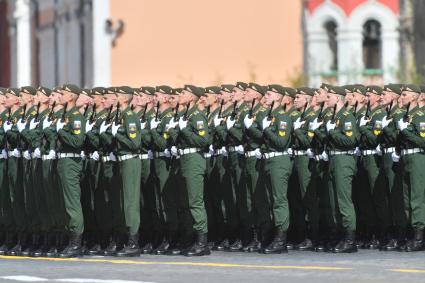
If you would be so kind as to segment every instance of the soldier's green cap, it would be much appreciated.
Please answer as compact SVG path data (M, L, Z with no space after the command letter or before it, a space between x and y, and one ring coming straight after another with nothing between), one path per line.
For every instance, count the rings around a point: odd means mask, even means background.
M52 90L52 92L55 92L60 93L62 91L62 87L58 86L54 87Z
M8 91L6 92L19 97L20 95L20 89L18 88L9 88L6 90Z
M81 93L81 88L80 88L77 86L73 84L65 84L62 86L62 90L71 92L78 95Z
M205 93L210 94L220 94L222 89L222 88L215 86L209 86L211 87L206 87L205 89Z
M34 87L30 86L23 86L25 87L21 87L21 92L31 95L36 95L37 91L38 90Z
M414 84L407 84L403 85L401 90L404 91L408 91L412 92L421 93L421 90L419 86Z
M421 85L420 87L421 91L421 93L425 93L425 85Z
M383 90L386 91L392 92L396 94L401 95L402 84L386 84L388 85L384 85Z
M7 89L2 87L0 87L0 95L4 95L7 91Z
M305 95L312 96L315 94L315 89L308 87L301 87L296 89L296 93L299 94Z
M81 94L88 96L91 96L91 90L89 89L81 89L80 95Z
M234 87L235 87L235 85L229 84L224 84L222 85L221 86L221 90L231 93L229 92L232 92Z
M173 94L176 95L180 94L184 89L185 88L174 88L173 90Z
M91 91L91 95L104 95L106 93L106 89L103 87L94 87L96 88L92 88Z
M193 85L186 85L184 86L184 90L185 90L192 93L193 94L199 97L203 96L205 94L204 89Z
M285 87L282 86L278 84L270 84L272 85L268 85L267 90L270 91L283 95L285 95Z
M247 89L249 85L247 83L243 82L237 82L236 85L236 87L244 91L245 90Z
M359 93L360 94L365 95L367 91L367 89L364 85L358 84L356 86L355 84L354 91L355 93Z
M346 92L347 93L351 93L356 92L356 85L345 85L343 86L342 86Z
M159 92L163 94L173 94L173 88L169 86L165 85L160 85L162 86L157 86L155 90L157 91L155 92Z
M331 86L332 88L332 85L324 83L322 83L320 87L321 88L325 90L326 91L328 91Z
M295 98L297 92L296 89L288 87L284 87L284 95L294 98Z
M156 90L154 87L144 86L140 88L140 92L144 94L150 95L154 95Z
M141 93L140 88L132 88L134 94L137 95Z
M264 95L266 93L267 89L267 87L262 86L256 83L249 83L248 87L246 88L250 88L256 91L262 95Z
M105 89L105 94L115 94L117 91L117 87L109 87Z
M38 91L42 93L47 96L51 96L50 95L52 91L52 90L46 87L40 86L39 86L37 90Z
M328 92L331 93L340 95L345 96L346 94L345 89L343 87L335 86L332 86L328 87Z
M381 95L382 93L382 88L379 86L374 85L371 85L367 86L367 92L369 92L377 95Z
M117 93L122 94L133 94L134 92L132 88L128 86L122 86L117 88Z

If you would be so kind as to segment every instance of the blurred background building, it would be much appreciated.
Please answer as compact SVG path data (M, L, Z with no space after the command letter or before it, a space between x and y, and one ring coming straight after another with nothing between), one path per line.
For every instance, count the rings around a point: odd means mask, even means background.
M204 86L239 81L255 81L259 83L278 83L295 86L306 84L317 86L323 81L339 84L356 83L383 83L403 81L422 82L425 74L425 21L422 14L425 10L425 0L267 0L260 3L256 0L181 0L177 1L161 0L0 0L0 86L44 85L51 87L64 83L73 83L88 87L99 85L130 85L134 86L167 84L177 86L187 83L199 84Z

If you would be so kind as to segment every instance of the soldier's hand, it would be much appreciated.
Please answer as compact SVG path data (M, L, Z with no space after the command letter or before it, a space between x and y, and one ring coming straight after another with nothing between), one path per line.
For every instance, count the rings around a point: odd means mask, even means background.
M327 153L325 152L327 151L323 151L321 155L320 154L320 159L322 159L322 160L327 162L328 160L329 162L329 158Z
M56 130L57 132L65 126L65 122L63 122L59 119L56 124Z
M23 153L23 157L27 160L31 160L31 155L28 150L25 150Z
M237 145L235 149L238 154L244 154L244 149L243 145L239 145L238 147Z
M141 122L140 125L141 130L144 130L146 127L146 122Z
M4 131L7 132L11 129L13 125L10 121L6 121L3 126Z
M13 148L13 152L12 155L17 158L21 157L21 153L19 149L15 148L14 150Z
M50 160L56 159L56 154L55 150L50 150L48 154L48 159L52 159Z
M160 120L152 119L150 122L150 128L152 129L156 129L161 122Z
M107 124L105 123L107 122L103 121L100 127L99 133L101 134L105 132L106 132L106 131L111 125L112 124Z
M262 126L263 130L264 130L270 126L272 121L267 117L265 117L262 122Z
M228 119L226 121L226 126L227 130L231 129L233 126L234 128L234 126L236 122L236 120L231 118L232 117L228 117Z
M84 151L81 151L80 154L81 159L85 160L86 159L86 155Z
M382 128L384 128L388 126L392 121L392 117L391 119L387 119L387 116L384 116L381 122L382 124Z
M225 146L223 146L220 150L220 154L226 157L228 157L228 152Z
M330 122L332 121L328 121L326 125L326 128L328 132L335 129L336 125L337 124Z
M112 152L110 152L108 158L109 156L109 160L112 161L117 161L117 159L114 153Z
M309 148L306 150L306 154L309 158L314 159L315 157L315 156L311 148Z
M300 128L304 125L305 121L301 121L300 116L294 123L294 130L296 130Z
M149 159L153 159L154 158L152 150L148 150L147 155L148 153L148 157Z
M18 119L20 120L17 122L17 127L19 132L21 132L25 129L26 125L26 121L22 119Z
M218 115L214 117L213 122L215 127L218 127L220 124L221 126L221 124L223 120L223 118L219 118Z
M93 128L95 124L95 122L91 123L90 123L89 119L86 123L86 132L90 132Z
M391 156L394 163L395 162L399 162L400 158L400 156L395 152L393 152Z
M175 121L174 116L168 123L166 126L166 128L167 130L171 128L175 128L178 124L178 121Z
M309 126L310 130L314 131L320 127L323 123L324 122L320 122L319 123L318 118L316 118L311 122L310 122Z
M247 114L244 119L244 124L246 129L248 129L252 126L254 119L249 117L249 115Z
M96 161L98 161L100 159L100 155L99 155L98 151L94 151L91 156L91 160L92 159Z
M43 120L43 130L49 127L50 127L53 122L53 120L50 120L46 118L46 119Z
M359 125L360 127L364 126L368 124L370 120L364 116L362 116L360 120Z
M41 158L41 153L40 148L37 147L34 151L33 153L36 158Z
M400 119L397 124L399 130L402 131L408 127L409 123L410 122L406 122L402 119Z
M174 156L178 156L178 150L176 146L172 146L170 150L172 155Z
M187 120L184 120L182 116L179 120L178 124L180 129L181 130L182 130L187 127Z
M36 128L39 124L41 122L34 120L36 119L32 119L30 122L30 125L29 129L32 130Z
M209 152L212 156L215 152L214 147L215 146L211 145L209 147Z
M7 159L8 157L7 151L4 149L2 149L1 154L1 155L3 159Z
M359 156L360 158L361 154L361 151L359 147L356 147L354 151L354 155L357 156Z
M262 159L262 154L260 149L258 147L255 151L255 157L258 159Z
M118 130L121 126L120 124L115 124L115 121L112 125L112 130L111 128L112 132L112 135L115 136L117 134Z
M383 153L381 149L381 145L379 143L377 147L376 146L376 151L379 156L382 156Z

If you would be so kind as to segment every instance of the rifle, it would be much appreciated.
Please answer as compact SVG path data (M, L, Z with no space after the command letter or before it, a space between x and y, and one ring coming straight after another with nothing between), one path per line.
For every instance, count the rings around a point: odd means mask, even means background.
M156 121L158 121L159 116L159 112L160 104L158 100L156 107L155 120Z
M300 121L304 119L305 114L308 103L306 102L304 106L303 111L301 114L300 119Z
M34 119L36 121L38 121L39 116L39 112L41 104L42 103L38 102L37 107L36 113Z
M237 113L237 101L234 102L234 103L232 112L230 116L233 121Z
M224 104L224 100L221 100L220 106L218 114L218 118L221 118L223 106Z
M387 118L389 118L390 117L390 113L393 105L393 100L392 100L389 105L386 109Z
M272 118L272 113L274 106L275 101L273 101L269 110L268 115L267 113L268 120L271 120Z
M106 116L105 124L106 124L110 123L111 119L112 112L113 108L113 105L111 105L108 111L107 118Z
M406 108L406 111L403 118L403 121L406 122L409 120L409 115L411 103L409 102Z
M206 112L206 116L207 120L210 114L210 107L212 106L208 106Z
M253 99L251 104L251 108L250 108L248 117L251 118L253 117L253 111L255 103L255 99Z
M11 118L12 114L11 112L11 108L8 108L8 115L7 122L11 122Z
M86 106L83 114L84 118L86 117L89 106L88 103Z
M63 122L65 121L66 110L68 105L68 103L65 103L64 108L64 110L62 114L61 119L60 121Z
M319 114L318 115L317 120L320 121L323 119L323 113L325 102L322 102L320 106Z
M54 111L54 109L56 105L56 101L54 101L52 105L52 108L49 114L48 115L48 121L51 121L53 117Z
M148 108L147 103L144 108L143 112L140 118L140 119L143 124L146 120L146 116L147 108Z
M370 114L370 101L368 101L365 115L366 118L369 118Z
M332 123L335 119L336 114L337 104L335 104L333 108L333 113L330 121L332 121Z
M118 101L116 108L117 108L115 116L115 122L114 120L115 125L118 125L119 124L120 112L119 107L120 109L120 104Z
M90 123L93 123L95 121L96 117L96 104L93 105L92 113L89 119Z
M356 116L357 112L358 102L357 100L354 106L353 115Z
M187 106L187 107L183 116L183 120L187 120L188 112L188 111L190 107L190 102Z
M23 106L23 110L20 120L25 121L25 117L27 105L26 104Z
M178 116L179 104L178 102L175 109L174 117L174 121L177 121Z

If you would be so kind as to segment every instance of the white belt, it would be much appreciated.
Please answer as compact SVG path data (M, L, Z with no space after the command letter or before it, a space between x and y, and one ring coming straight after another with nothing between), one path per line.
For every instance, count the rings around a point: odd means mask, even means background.
M286 156L291 155L286 151L282 152L276 152L264 153L263 155L265 159L268 159L273 157L282 156Z
M391 147L389 148L384 148L383 151L385 153L392 153L396 151L395 147Z
M405 149L401 150L401 156L412 154L419 153L421 153L425 152L423 149L419 148L415 148L411 149Z
M59 153L58 156L58 158L81 158L81 154L75 153Z
M154 155L155 158L164 157L166 157L165 153L163 152L155 152Z
M14 154L14 153L13 149L12 151L8 151L8 157L16 157ZM17 156L17 158L20 158L21 157L21 153L19 150L19 156Z
M149 159L149 155L147 154L139 154L139 158L142 160L144 160Z
M101 161L102 159L103 164L104 163L111 161L112 161L109 156L102 156Z
M34 156L36 155L33 153L31 153L31 158L34 159L39 159L42 157L38 156Z
M229 146L228 149L229 152L236 152L238 148L238 147L242 146L240 145L236 146Z
M329 153L330 156L341 155L352 155L354 154L354 150L342 151L331 150Z
M196 153L202 150L198 148L188 148L186 149L179 149L179 151L180 155L184 155L194 153Z
M125 154L127 155L118 156L117 160L121 162L127 160L137 157L138 157L138 154Z
M212 156L212 154L210 153L204 153L204 158L211 158Z
M249 151L245 152L245 156L248 157L255 157L256 155L256 150L252 151Z
M361 155L364 156L373 155L378 154L377 150L361 150Z
M307 151L305 150L293 150L293 155L296 156L302 156L307 155Z
M43 161L48 160L53 160L52 157L51 159L49 155L42 155L41 158Z

